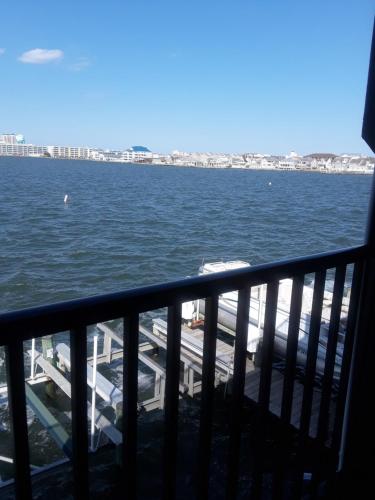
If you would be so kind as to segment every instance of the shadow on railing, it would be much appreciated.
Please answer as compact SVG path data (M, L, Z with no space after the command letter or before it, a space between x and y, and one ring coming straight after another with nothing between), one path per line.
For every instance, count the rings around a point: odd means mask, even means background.
M208 497L211 480L214 402L217 386L227 378L225 387L230 403L225 483L215 497L236 498L240 481L255 498L268 488L278 495L291 489L296 498L301 496L307 471L312 474L309 486L312 492L318 489L322 479L327 480L327 472L317 458L307 467L305 462L311 459L306 450L313 450L317 457L322 449L330 451L329 472L333 481L339 453L360 286L367 247L362 246L313 256L198 277L101 296L3 314L0 318L0 345L5 346L10 420L13 433L15 486L18 499L31 498L30 456L28 442L27 407L33 397L29 388L34 371L28 379L24 366L24 342L69 330L70 351L60 343L58 348L59 364L48 363L35 346L28 350L29 358L43 369L43 376L58 383L71 399L71 438L36 400L33 409L55 429L55 440L60 440L73 465L75 498L87 498L89 494L89 457L88 422L93 419L118 446L121 455L119 463L123 464L122 490L130 498L136 498L137 480L143 473L137 469L138 372L139 363L143 363L155 373L155 392L147 401L150 410L158 408L164 411L163 464L161 478L164 498L176 498L176 489L179 398L181 394L200 395L200 419L194 478L194 491L198 499ZM232 334L235 340L231 358L228 349L218 337L223 294L236 291L236 319ZM204 331L199 338L182 326L181 307L184 302L204 299ZM251 453L255 458L251 470L243 476L241 470L241 441L250 403L254 427ZM105 361L121 359L123 378L121 389L107 383L92 362L95 356ZM292 435L293 447L281 447L270 462L266 443L269 423L275 418L283 436ZM117 412L117 427L87 401L88 385L103 399ZM87 327L97 324L104 336L102 353L87 353ZM156 321L152 332L140 324L140 313L167 307L166 323ZM143 351L152 347L165 351L165 369ZM255 327L260 333L260 346L254 356L248 345L248 336ZM102 323L123 317L123 337ZM311 302L307 309L303 304L307 274L313 283ZM290 279L288 306L281 303L281 290ZM266 291L263 311L261 296L255 289L265 284ZM344 300L344 289L349 284L351 297ZM333 291L328 291L328 278L333 280ZM294 455L294 461L289 461L286 453ZM118 350L111 350L112 341L118 346ZM63 378L64 370L70 375Z

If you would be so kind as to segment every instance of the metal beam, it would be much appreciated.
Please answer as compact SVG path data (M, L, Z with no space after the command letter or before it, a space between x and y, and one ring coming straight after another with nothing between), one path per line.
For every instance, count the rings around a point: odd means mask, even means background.
M9 408L14 445L15 473L15 491L17 500L26 500L32 497L30 474L28 431L26 408L25 385L24 360L23 345L22 341L16 341L7 346L6 351L6 363L8 387Z
M366 498L366 488L372 488L373 482L373 454L375 439L375 429L373 423L373 395L375 391L375 372L373 368L375 347L375 321L374 314L375 292L375 176L373 176L372 192L369 207L366 236L365 240L368 257L364 264L357 315L353 353L344 418L340 455L339 478L338 484L339 494L343 495L355 486L357 496ZM364 117L362 135L371 149L375 152L375 22L374 22Z
M372 40L372 45L371 50L368 77L366 96L364 115L363 121L362 136L374 153L375 151L375 19L374 21L373 33Z

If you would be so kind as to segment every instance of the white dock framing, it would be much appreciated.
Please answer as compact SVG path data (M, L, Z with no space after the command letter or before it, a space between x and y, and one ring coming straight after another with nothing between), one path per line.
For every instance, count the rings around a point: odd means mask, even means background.
M43 370L46 375L70 398L71 396L71 384L53 365L43 358L42 354L35 350L35 361ZM105 435L115 444L117 445L122 442L122 437L121 433L97 408L95 411L95 424L97 428L102 430ZM88 417L91 417L91 403L88 401ZM31 357L31 350L27 352Z
M116 410L118 404L122 402L123 398L123 393L108 380L97 371L96 378L96 382L95 386L96 392L101 398ZM70 370L70 348L66 344L60 343L56 345L56 350L60 366ZM90 388L93 389L93 368L90 363L87 363L87 383Z

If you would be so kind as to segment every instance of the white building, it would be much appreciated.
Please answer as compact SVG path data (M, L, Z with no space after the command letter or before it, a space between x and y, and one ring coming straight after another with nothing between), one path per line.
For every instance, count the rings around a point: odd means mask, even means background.
M122 161L127 162L147 162L147 161L151 162L153 157L153 153L146 148L141 146L134 146L124 151L123 150L121 157L122 157Z
M57 158L78 159L90 159L90 149L85 147L58 146L48 146L47 148L48 152L52 158Z
M13 156L36 157L45 156L47 152L47 146L36 146L29 144L14 144L0 143L0 155L5 156Z

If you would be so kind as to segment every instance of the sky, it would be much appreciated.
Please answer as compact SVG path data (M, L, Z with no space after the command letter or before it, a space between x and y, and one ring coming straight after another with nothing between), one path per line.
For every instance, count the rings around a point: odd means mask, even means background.
M28 143L48 145L55 144L125 149L133 145L144 145L157 152L188 151L247 152L286 154L292 150L302 154L321 152L370 154L370 150L361 138L361 131L372 29L375 10L375 0L204 0L67 0L56 2L49 0L18 0L16 8L8 17L2 8L0 34L0 133L23 133Z

